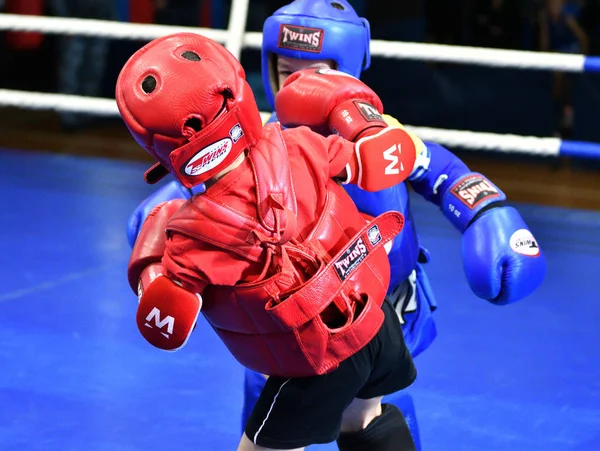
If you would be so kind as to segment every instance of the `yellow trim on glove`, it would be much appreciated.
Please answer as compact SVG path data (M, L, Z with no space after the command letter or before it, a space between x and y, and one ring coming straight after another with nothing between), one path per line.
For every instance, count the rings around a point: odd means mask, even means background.
M422 140L411 132L406 129L397 119L389 115L384 114L383 117L388 126L398 127L406 131L413 141L415 145L415 148L417 152L417 157L425 152L426 147Z

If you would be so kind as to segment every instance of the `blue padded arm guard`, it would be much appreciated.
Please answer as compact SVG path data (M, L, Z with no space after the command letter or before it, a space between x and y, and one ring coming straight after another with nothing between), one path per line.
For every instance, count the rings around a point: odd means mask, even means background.
M485 210L501 205L499 203L506 200L506 196L501 190L482 174L472 172L461 160L441 145L433 143L426 142L426 151L418 156L415 168L409 179L414 190L431 202L439 206L446 217L462 234L478 215Z

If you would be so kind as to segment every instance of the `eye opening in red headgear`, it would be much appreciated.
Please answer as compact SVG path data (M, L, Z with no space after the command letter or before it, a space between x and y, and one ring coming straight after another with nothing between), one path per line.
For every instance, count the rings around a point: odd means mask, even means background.
M182 135L187 137L188 141L194 139L195 135L207 126L216 120L229 109L228 106L228 101L235 98L231 89L225 87L220 94L223 96L223 103L220 109L210 121L206 122L202 115L198 114L192 114L187 116L184 120L182 126Z
M155 77L151 75L148 75L142 80L141 85L142 89L144 93L149 94L150 94L156 89L157 85L157 81Z
M181 55L181 57L187 60L195 62L200 61L201 61L201 57L195 52L191 51L184 51Z
M201 131L203 127L203 122L202 117L196 114L192 114L185 119L183 125L182 130L182 134L190 138L195 134Z

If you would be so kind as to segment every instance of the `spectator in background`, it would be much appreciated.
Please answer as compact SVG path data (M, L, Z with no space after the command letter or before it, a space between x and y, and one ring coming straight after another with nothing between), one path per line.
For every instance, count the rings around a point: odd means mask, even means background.
M229 16L229 11L231 4L231 0L118 0L118 1L127 3L126 9L128 12L129 20L134 23L155 23L164 25L198 27L221 29L226 28Z
M403 1L397 9L397 11L391 12L389 3L389 0L371 0L366 2L365 15L370 23L371 35L373 39L379 39L395 41L424 42L425 40L426 23L425 16L425 0L417 0ZM362 12L359 5L358 12Z
M580 22L589 39L589 54L594 55L600 54L600 0L588 0L583 3L580 18Z
M165 25L197 27L200 26L201 14L199 0L156 0L156 23Z
M589 40L587 35L580 23L580 8L578 4L572 1L564 0L545 0L538 16L539 34L539 50L547 52L574 53L588 54L589 50ZM573 120L574 115L571 97L572 77L564 72L555 72L553 94L556 106L559 135L564 138L568 138L572 134Z
M521 3L519 0L470 0L472 45L483 47L513 49L521 48L522 38L523 23L520 9Z
M540 46L541 51L568 53L588 53L589 48L588 37L580 23L580 6L575 2L564 0L546 0L539 14Z
M102 89L102 81L105 71L109 49L109 40L104 38L61 35L58 39L58 92L65 94L71 94L97 97L101 95ZM116 20L118 16L117 0L50 0L49 5L52 13L58 17L83 18L105 20ZM61 121L63 128L67 131L77 130L89 120L89 116L73 113L61 113Z
M427 40L434 43L450 45L464 45L466 41L467 28L465 24L469 4L464 0L459 2L455 2L447 0L427 0L426 4Z

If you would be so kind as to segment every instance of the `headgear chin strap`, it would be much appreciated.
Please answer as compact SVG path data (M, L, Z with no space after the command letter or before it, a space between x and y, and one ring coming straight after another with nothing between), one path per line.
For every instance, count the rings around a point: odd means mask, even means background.
M154 184L158 182L167 175L168 175L169 171L165 166L158 162L157 162L146 171L144 175L144 180L149 184Z

